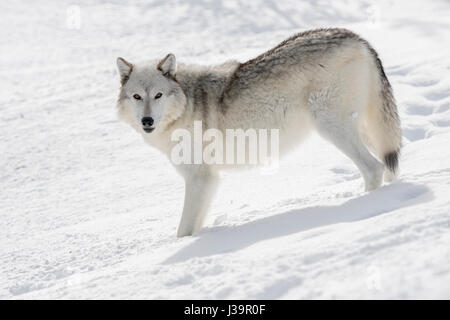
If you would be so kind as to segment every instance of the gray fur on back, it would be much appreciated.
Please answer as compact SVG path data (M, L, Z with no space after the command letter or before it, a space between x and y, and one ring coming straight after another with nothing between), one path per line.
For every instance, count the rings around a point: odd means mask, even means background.
M231 97L241 90L250 88L258 82L270 76L276 76L285 71L288 67L296 65L303 65L304 68L308 68L308 64L314 63L316 59L343 45L347 39L356 40L368 45L366 41L362 40L359 36L349 30L337 28L331 29L321 29L311 30L299 33L285 40L275 47L253 59L240 64L230 78L227 86L224 91L222 100Z
M193 105L204 113L208 113L208 105L213 102L224 115L227 110L227 105L243 90L249 89L268 78L278 76L292 66L300 66L305 69L319 66L326 69L326 66L318 62L318 60L352 41L358 42L367 48L374 58L382 83L382 95L386 102L384 107L386 115L397 122L399 122L396 108L391 108L395 103L390 84L384 72L383 67L377 53L368 42L349 30L341 28L328 28L311 30L299 33L285 40L270 50L246 62L231 62L215 67L200 67L195 71L183 76L180 71L177 80L184 90L187 97L193 101Z

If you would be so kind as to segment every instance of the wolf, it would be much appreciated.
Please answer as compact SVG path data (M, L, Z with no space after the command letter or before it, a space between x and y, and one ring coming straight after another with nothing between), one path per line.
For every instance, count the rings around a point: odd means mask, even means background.
M180 127L192 133L194 121L201 121L204 128L214 128L223 131L229 128L279 128L280 156L295 146L313 129L330 142L352 160L361 173L365 183L365 190L370 191L380 187L383 181L390 182L397 176L401 141L400 121L391 85L384 71L382 63L375 49L365 40L350 30L339 28L327 28L301 32L285 40L270 50L246 62L230 61L215 66L193 65L178 63L174 54L167 54L164 58L135 64L119 57L117 63L121 84L117 103L118 117L140 133L146 142L168 156L177 141L172 141L171 134ZM207 211L217 187L219 172L224 166L201 164L178 164L174 167L185 179L184 206L177 232L178 237L191 235L201 229Z

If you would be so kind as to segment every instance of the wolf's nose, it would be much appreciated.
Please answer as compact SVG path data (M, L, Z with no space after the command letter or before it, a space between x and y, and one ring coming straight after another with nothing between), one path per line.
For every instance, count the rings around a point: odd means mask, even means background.
M154 121L152 117L143 117L141 121L143 126L146 127L151 127L153 125Z

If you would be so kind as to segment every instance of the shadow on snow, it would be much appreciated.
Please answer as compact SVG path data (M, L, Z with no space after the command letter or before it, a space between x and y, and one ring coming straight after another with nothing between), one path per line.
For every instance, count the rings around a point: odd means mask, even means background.
M258 242L329 225L352 222L370 218L379 215L387 213L397 209L414 205L432 200L433 196L429 188L423 185L398 181L357 198L351 199L341 205L308 207L289 211L238 226L222 227L214 230L214 232L208 231L199 234L198 239L180 250L166 260L164 264L181 262L196 257L201 257L236 251Z

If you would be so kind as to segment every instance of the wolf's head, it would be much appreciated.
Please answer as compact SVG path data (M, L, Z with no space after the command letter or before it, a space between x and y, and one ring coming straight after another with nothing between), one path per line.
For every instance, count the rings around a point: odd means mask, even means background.
M139 132L148 134L154 131L162 132L166 129L184 113L186 101L186 97L176 78L177 65L175 56L169 53L166 57L159 61L155 60L144 64L133 64L120 57L117 60L117 65L120 75L121 87L117 105L118 109L119 118L133 126Z

